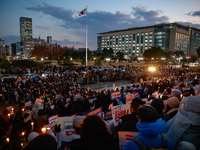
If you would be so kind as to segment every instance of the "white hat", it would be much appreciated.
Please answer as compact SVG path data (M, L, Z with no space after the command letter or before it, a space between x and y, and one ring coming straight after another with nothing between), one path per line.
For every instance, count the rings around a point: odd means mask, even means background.
M38 136L40 135L36 132L31 132L28 137L28 142L32 141L33 140Z
M83 121L85 118L85 116L77 116L75 117L74 117L73 121L73 125L78 128L80 128L82 126L83 122Z

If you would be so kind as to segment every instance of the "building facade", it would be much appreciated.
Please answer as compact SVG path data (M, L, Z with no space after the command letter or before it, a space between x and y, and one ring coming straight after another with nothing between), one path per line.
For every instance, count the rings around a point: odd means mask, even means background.
M43 39L31 38L27 40L28 41L23 42L23 56L28 58L31 57L32 53L32 51L33 51L36 44L39 45L44 45L49 44Z
M24 42L25 41L29 39L30 38L32 38L32 18L30 18L20 17L20 40Z
M1 57L4 52L5 54L5 45L4 40L1 40L0 38L0 55Z
M47 43L53 44L52 43L52 36L47 36Z
M179 51L183 51L186 56L188 56L192 53L196 54L196 50L200 45L200 29L194 28L190 26L186 26L176 23L171 23L167 24L162 24L151 26L144 27L130 28L123 30L119 30L100 33L97 33L101 35L97 37L97 48L98 52L100 52L105 48L109 49L111 47L115 55L118 52L123 52L126 59L130 59L131 55L140 56L142 56L145 50L149 49L152 47L159 47L166 52L173 51L171 52Z

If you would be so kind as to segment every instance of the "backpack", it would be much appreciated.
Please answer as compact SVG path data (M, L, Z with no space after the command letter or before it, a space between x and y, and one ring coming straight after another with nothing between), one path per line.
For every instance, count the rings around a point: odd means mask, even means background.
M152 149L150 150L157 150L155 149L159 150L157 149L162 150L167 150L167 140L166 136L162 133L160 133L160 134L162 138L162 143L161 147L150 148ZM137 137L134 137L132 140L137 144L140 149L141 150L148 150L148 148L147 147L141 139Z

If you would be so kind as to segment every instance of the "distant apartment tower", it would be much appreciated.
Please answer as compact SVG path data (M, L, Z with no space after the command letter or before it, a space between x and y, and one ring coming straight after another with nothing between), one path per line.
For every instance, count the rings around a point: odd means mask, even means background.
M38 38L39 39L35 38L31 38L27 40L28 41L23 42L23 56L28 58L31 57L32 53L32 52L34 49L35 45L48 45L50 44L44 41L46 40L42 39Z
M2 55L5 51L5 45L4 40L1 40L0 38L0 56L2 56Z
M51 44L52 42L52 36L47 36L47 42Z
M20 17L20 40L24 42L25 41L26 41L30 38L32 38L32 18L30 18Z

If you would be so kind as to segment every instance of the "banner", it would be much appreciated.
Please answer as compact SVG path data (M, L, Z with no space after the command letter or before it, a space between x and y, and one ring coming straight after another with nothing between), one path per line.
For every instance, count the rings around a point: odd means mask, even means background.
M44 101L38 98L36 98L36 101L39 102L40 106L41 108L43 103L43 102Z
M130 114L130 103L128 104L122 105L118 105L111 108L113 120L114 122L114 126L117 126L119 123L121 119L119 118L125 115Z
M120 131L118 132L119 142L119 146L120 150L122 150L124 146L126 143L134 138L137 133L138 135L138 132L130 132L124 131Z
M74 99L81 99L82 98L81 94L75 94L74 97Z
M126 96L126 104L131 103L134 97L132 93L127 95Z
M84 112L82 114L82 116L88 116L93 115L97 115L101 117L103 117L102 108L104 107L100 107L86 112Z
M55 115L50 116L46 119L48 120L48 124L53 124L51 123L57 122L57 118L60 116L57 114Z
M104 114L104 120L112 120L112 114L111 110L106 110Z
M178 85L184 84L184 81L180 81L179 80Z
M156 98L160 97L159 96L159 91L154 91L154 93L152 93L152 96Z
M64 116L65 117L71 117L73 120L76 115L77 117L77 113L73 114Z
M30 101L26 102L24 102L24 106L27 107L28 107L32 106L32 102Z
M114 91L110 92L111 101L112 100L121 99L121 91Z

